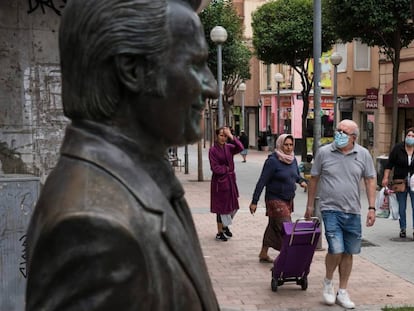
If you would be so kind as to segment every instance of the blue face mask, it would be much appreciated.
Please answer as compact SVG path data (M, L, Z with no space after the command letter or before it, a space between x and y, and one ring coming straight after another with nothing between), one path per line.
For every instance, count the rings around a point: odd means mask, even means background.
M413 146L414 144L414 138L412 137L406 137L405 139L405 143L410 146Z
M342 148L346 146L348 144L349 140L349 136L346 134L342 132L338 132L338 130L335 134L334 141L337 148Z

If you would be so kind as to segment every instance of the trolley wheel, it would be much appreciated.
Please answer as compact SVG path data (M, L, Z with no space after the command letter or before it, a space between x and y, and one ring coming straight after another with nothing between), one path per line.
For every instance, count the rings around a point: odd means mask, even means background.
M303 278L301 282L301 288L302 290L306 290L308 287L308 282L307 278Z
M272 278L271 283L271 288L273 292L276 292L277 291L278 283L276 279Z

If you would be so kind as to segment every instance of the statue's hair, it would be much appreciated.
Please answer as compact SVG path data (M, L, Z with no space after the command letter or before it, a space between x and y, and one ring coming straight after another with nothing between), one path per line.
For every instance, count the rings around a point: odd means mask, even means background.
M62 85L63 103L65 115L72 119L80 119L101 120L110 119L117 109L123 87L118 78L115 65L115 55L127 55L141 57L147 66L146 89L141 92L153 92L160 95L164 93L165 83L160 71L166 66L169 39L167 9L167 0L70 0L65 7L61 21L59 36L59 44L62 75Z
M187 3L190 4L191 8L192 7L196 12L201 4L201 0L182 0L182 1Z

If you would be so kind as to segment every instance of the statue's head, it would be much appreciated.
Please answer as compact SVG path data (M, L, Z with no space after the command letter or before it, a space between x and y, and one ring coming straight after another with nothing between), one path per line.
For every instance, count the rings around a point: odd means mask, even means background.
M147 75L148 82L146 91L163 94L164 82L160 73L166 65L166 56L168 52L169 36L167 21L167 0L72 0L67 3L62 17L59 36L59 44L61 61L63 102L65 114L72 119L84 119L99 120L110 119L116 110L120 100L121 88L116 68L116 57L120 55L134 55L151 68Z
M138 127L158 139L162 139L161 144L168 146L182 144L196 141L201 135L200 123L206 98L217 98L217 85L207 65L208 48L201 23L196 13L205 0L70 0L65 8L61 23L59 39L62 71L63 101L65 115L72 119L86 119L102 122L127 124Z

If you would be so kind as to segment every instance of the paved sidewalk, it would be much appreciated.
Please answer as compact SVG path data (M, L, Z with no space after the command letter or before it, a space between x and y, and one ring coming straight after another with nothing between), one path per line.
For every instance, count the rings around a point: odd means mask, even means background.
M338 306L327 306L322 303L321 295L324 266L325 251L316 251L308 278L308 289L304 291L294 283L286 283L278 288L278 292L272 292L270 285L271 279L270 264L259 263L258 258L263 233L267 223L267 218L264 213L263 192L258 211L253 217L248 211L251 195L267 153L251 150L247 158L247 163L241 163L241 157L235 156L236 170L240 193L240 209L231 227L234 237L227 242L215 241L216 228L215 215L209 213L210 195L210 173L207 155L207 149L203 149L203 169L204 181L198 182L196 146L189 146L189 174L177 170L177 175L186 190L186 197L192 212L213 285L221 307L226 310L344 310ZM392 242L389 238L398 231L398 225L390 220L380 219L377 221L378 231L383 233L385 228L390 228L386 236L374 241L381 244L374 247L363 247L361 255L354 256L354 266L349 285L349 292L352 299L357 304L356 310L380 310L385 306L400 306L407 305L414 306L414 282L413 263L409 266L408 262L414 263L414 243L404 243ZM296 198L294 218L303 216L306 194L299 187ZM399 273L392 268L400 262L404 263L405 271ZM363 254L370 248L376 248L376 251L366 258ZM270 250L268 255L277 256L277 251ZM376 228L366 236L374 237ZM184 160L183 151L180 147L179 156ZM337 273L334 280L337 289L338 279ZM399 254L410 257L402 259ZM393 266L387 269L387 263ZM382 244L389 245L382 249ZM411 217L407 216L409 224ZM324 248L327 243L323 240Z

